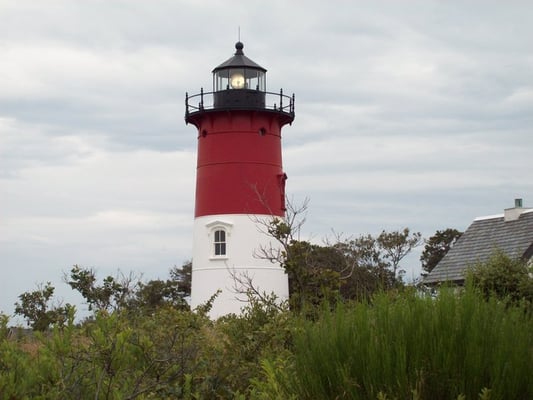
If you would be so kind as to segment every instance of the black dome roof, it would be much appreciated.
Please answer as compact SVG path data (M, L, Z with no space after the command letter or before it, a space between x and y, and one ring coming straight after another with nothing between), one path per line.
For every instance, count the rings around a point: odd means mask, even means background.
M243 50L244 45L240 41L235 44L236 51L233 57L230 58L212 70L213 73L223 69L236 68L241 68L243 67L257 69L266 72L267 70L256 63L244 55Z

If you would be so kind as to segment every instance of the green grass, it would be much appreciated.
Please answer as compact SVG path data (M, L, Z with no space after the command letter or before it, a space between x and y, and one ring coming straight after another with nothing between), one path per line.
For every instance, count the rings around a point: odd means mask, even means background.
M302 327L296 335L293 365L269 378L277 385L285 388L286 396L293 395L301 399L454 399L463 394L468 399L478 399L485 388L485 399L533 399L532 358L532 317L521 307L509 307L494 299L485 300L469 289L459 296L450 290L443 290L437 298L421 297L413 292L399 295L383 294L374 298L371 304L341 305L331 312L325 311L318 322L302 322Z

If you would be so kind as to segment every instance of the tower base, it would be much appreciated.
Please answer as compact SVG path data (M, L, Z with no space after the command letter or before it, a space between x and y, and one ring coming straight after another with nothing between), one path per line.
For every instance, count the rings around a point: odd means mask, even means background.
M288 298L288 278L283 268L277 263L263 257L262 249L269 249L274 252L279 248L279 244L265 233L266 228L264 224L274 217L267 215L240 215L226 214L199 217L195 219L192 272L191 305L192 309L206 303L215 293L220 292L215 299L209 315L214 318L233 313L240 314L241 310L247 303L246 290L252 288L262 294L274 294L280 302ZM225 232L222 235L215 232Z

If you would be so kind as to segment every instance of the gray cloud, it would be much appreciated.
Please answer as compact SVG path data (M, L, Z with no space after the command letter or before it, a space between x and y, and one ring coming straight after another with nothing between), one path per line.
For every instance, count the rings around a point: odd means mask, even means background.
M196 134L193 127L184 125L184 94L211 89L211 69L232 55L239 25L247 55L268 69L268 90L296 94L296 121L283 132L285 168L289 176L288 191L298 201L311 197L305 233L317 240L334 231L355 235L408 226L427 236L444 227L465 228L475 216L497 213L511 205L514 197L524 197L526 206L533 204L532 162L533 134L533 29L529 20L533 7L530 2L463 2L413 1L353 2L281 1L236 3L184 1L50 2L0 1L0 191L1 198L0 255L4 268L0 309L10 313L17 295L39 282L51 280L60 287L61 273L75 263L96 267L103 273L133 269L151 277L166 275L167 269L191 256ZM419 269L415 256L405 267L415 277ZM73 294L61 289L67 300Z

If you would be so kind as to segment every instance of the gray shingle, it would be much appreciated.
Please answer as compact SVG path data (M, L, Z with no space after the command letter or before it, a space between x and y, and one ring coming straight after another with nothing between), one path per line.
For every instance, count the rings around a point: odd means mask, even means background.
M511 257L520 257L531 258L533 250L533 210L527 210L522 213L517 220L505 221L503 215L499 216L476 219L428 276L424 279L424 283L431 284L447 281L463 282L466 269L478 263L487 261L495 250L499 249Z

